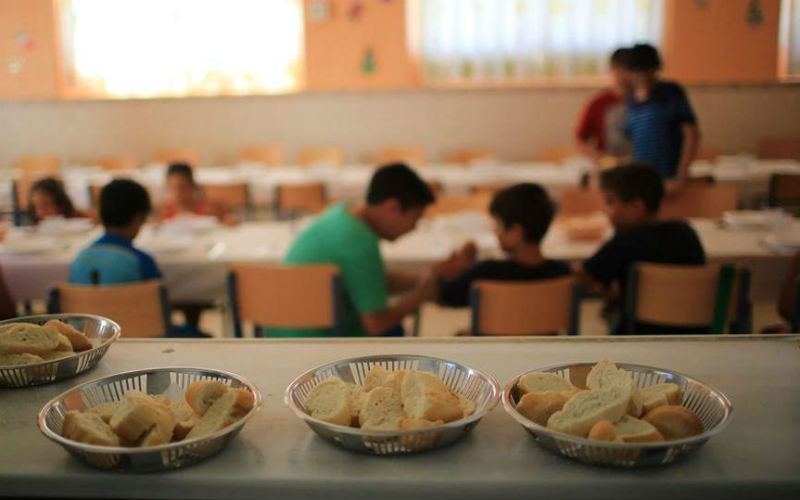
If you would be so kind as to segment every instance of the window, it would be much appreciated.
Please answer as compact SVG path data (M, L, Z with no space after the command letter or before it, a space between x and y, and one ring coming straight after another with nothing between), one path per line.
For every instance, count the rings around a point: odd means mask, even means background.
M781 76L787 79L797 80L800 79L800 0L784 0L781 21Z
M269 93L296 89L301 83L303 23L301 0L72 0L63 3L62 26L67 87L75 93L116 97L143 97Z
M663 0L410 0L409 18L413 24L409 34L411 49L420 60L422 71L428 80L465 82L487 80L507 81L559 77L588 77L600 75L605 71L610 53L618 47L642 41L658 45L661 39L663 16Z

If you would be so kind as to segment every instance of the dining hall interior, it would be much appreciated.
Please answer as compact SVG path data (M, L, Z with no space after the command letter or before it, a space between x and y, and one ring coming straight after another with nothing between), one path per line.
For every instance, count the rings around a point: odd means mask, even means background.
M236 472L237 463L254 453L266 453L253 427L267 432L288 424L265 421L276 407L299 416L276 446L284 455L343 456L300 425L303 419L324 441L376 454L418 452L450 442L447 413L413 414L405 388L418 370L435 372L449 388L421 377L412 390L461 403L454 415L489 415L477 431L503 423L499 404L545 448L577 460L626 468L648 462L665 464L695 448L674 446L657 458L568 450L568 441L549 441L542 429L573 434L584 440L631 441L670 437L640 404L638 411L564 431L551 415L567 412L573 399L599 389L574 365L634 380L634 386L678 384L680 392L647 393L643 407L680 406L681 397L702 430L720 432L731 416L725 389L736 381L734 359L754 378L728 391L737 407L771 380L771 389L796 393L800 365L787 353L800 332L800 0L0 0L0 400L20 401L13 411L32 413L75 383L126 384L119 373L147 368L151 386L170 386L190 406L172 410L177 418L168 431L174 445L199 433L200 424L185 425L179 411L200 421L212 401L231 401L227 422L253 450L227 450L219 461ZM387 488L386 499L413 493L414 472L426 497L488 495L493 484L503 497L532 496L538 480L509 465L508 478L521 480L519 491L449 459L445 470L434 461L404 462L410 466ZM72 412L114 398L81 386L83 404L64 396L42 409L38 428L51 439L94 467L136 469L138 455L93 456L67 443ZM28 481L26 462L16 465L0 451L0 475L22 496L97 496L97 482L72 480L89 470L50 466L51 482ZM311 403L325 385L333 395L349 391L403 394L400 418L378 425L353 402L362 400L348 392L350 414L321 418ZM329 488L340 477L333 467L295 478L291 469L277 468L251 486L284 485L270 494L356 497L366 492L351 482L338 491ZM800 484L763 455L752 480L742 479L742 496L800 494ZM142 498L174 496L181 486L195 499L208 492L179 479L196 475L162 475L138 492ZM159 443L155 427L128 438L113 425L119 411L94 422L117 447ZM332 427L418 432L444 424L410 444L406 437L361 437L352 445ZM594 492L601 499L627 485L628 475L597 486L601 474L575 478L570 493ZM732 493L739 462L721 472L700 467L696 480ZM550 409L542 422L524 411L527 394L545 393ZM505 430L469 438L454 447L480 456L489 436L511 439ZM526 389L524 370L542 369L567 379ZM622 418L654 426L655 435L619 438ZM364 468L364 485L377 480L393 464L346 459ZM780 448L783 420L774 420L774 444L785 465L798 464L797 451ZM203 387L195 407L187 383L218 379L225 387ZM261 491L227 484L219 490L231 499ZM729 431L700 454L736 454L718 442L731 439ZM426 470L453 473L460 486L438 483ZM15 423L4 430L51 445ZM538 450L527 441L510 454L518 459ZM164 456L140 467L180 468ZM741 421L771 411L767 406L745 409ZM375 370L405 371L395 385ZM54 346L19 347L49 335ZM700 492L691 482L679 484L687 498ZM130 388L155 396L143 381ZM5 393L4 388L49 384ZM783 409L798 409L797 395Z

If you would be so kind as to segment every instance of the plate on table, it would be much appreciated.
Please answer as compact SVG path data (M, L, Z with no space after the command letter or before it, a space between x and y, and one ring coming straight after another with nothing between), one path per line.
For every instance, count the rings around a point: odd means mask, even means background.
M197 216L187 215L185 216L179 216L165 223L160 229L161 231L186 234L200 234L212 231L220 227L220 225L216 217L212 216Z
M780 210L741 210L737 211L728 211L723 214L723 220L729 227L741 229L766 229L780 226L784 221L789 222L791 218Z
M152 253L159 254L170 254L185 251L191 248L193 244L193 239L190 237L167 237L163 236L158 239L154 239L142 245L144 249Z
M52 238L12 238L0 243L0 255L17 256L34 255L48 252L54 248L55 243Z
M79 234L93 229L93 223L91 219L87 218L74 218L52 217L40 221L37 227L37 232L41 234L53 235L57 236L62 235L68 235Z

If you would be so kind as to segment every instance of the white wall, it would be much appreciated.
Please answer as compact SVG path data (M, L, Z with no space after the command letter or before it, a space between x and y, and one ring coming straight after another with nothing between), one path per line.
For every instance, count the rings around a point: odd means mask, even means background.
M156 148L189 146L200 152L203 164L225 164L233 162L240 146L250 143L283 143L290 159L302 145L325 143L338 144L345 148L350 161L359 161L383 144L423 144L434 158L451 149L467 146L495 148L503 159L518 160L534 158L541 145L568 142L581 106L593 91L586 89L522 89L518 90L408 91L364 93L326 93L259 97L125 101L92 101L0 102L0 165L7 166L22 154L55 153L70 161L84 161L100 155L130 153L145 161ZM800 86L693 87L689 89L707 142L717 144L727 153L753 151L760 137L768 135L800 135Z

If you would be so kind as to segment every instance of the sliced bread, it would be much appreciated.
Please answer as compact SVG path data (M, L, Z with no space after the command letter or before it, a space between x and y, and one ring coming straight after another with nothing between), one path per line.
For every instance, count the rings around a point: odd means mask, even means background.
M69 411L65 416L61 433L63 437L86 444L105 446L121 446L120 439L110 426L100 418L97 414L90 412Z
M400 385L405 374L405 371L389 371L379 365L374 365L364 378L363 391L370 391L377 387L390 387L400 391Z
M627 410L630 398L617 391L609 390L586 390L578 393L567 401L562 410L556 412L548 418L547 426L557 431L582 437L586 437L591 428L599 421L606 420L613 422L620 420Z
M71 344L73 350L77 352L91 349L93 345L85 335L66 323L58 320L50 320L44 324L44 327L51 328L56 330L67 338Z
M517 383L517 387L521 394L526 394L530 392L554 391L559 392L563 391L572 392L576 390L575 386L567 380L553 373L533 372L522 376Z
M214 402L203 415L195 426L190 430L186 436L187 439L196 438L212 434L232 424L243 417L253 408L254 402L253 395L244 390L238 389L231 389L214 401Z
M113 401L111 402L103 403L92 407L86 410L88 412L93 413L99 416L104 422L109 423L113 415L119 407L121 403L118 401Z
M56 350L59 345L61 335L56 330L26 323L17 323L6 326L0 331L0 354L18 354L27 353L39 355L45 353Z
M470 399L466 397L461 394L457 394L459 401L459 405L461 409L463 414L463 419L471 415L475 412L476 408L476 403Z
M176 424L173 431L173 437L177 440L181 440L198 424L200 417L188 404L185 400L182 399L177 401L171 402L170 408L176 420Z
M417 371L409 371L404 376L401 385L401 391L402 405L409 418L422 419L434 421L441 420L448 422L463 418L464 414L459 397L453 392L436 376L429 372Z
M200 380L191 384L186 390L184 394L184 398L197 414L202 416L214 402L228 391L229 386L222 382L215 380Z
M328 422L340 425L351 425L352 413L350 407L351 388L338 377L330 377L317 384L311 391L305 401L304 405L306 410L312 417Z
M364 404L359 415L359 422L362 429L370 430L391 431L400 429L400 422L406 418L399 392L393 388L380 386L369 391L364 401Z
M658 430L652 425L646 421L635 418L625 414L618 422L614 423L614 428L617 434L623 441L631 443L659 442L665 439Z
M587 437L591 440L600 441L614 442L621 443L625 441L618 435L612 422L605 420L601 420L594 425L590 430Z
M159 446L171 442L177 421L170 408L159 403L156 403L156 412L159 418L148 432L145 433L143 438L139 443L139 447Z
M679 405L682 401L682 392L679 386L673 383L662 383L640 389L643 401L643 413L647 413L657 407L671 405Z
M562 409L568 400L562 391L533 391L524 394L517 404L516 408L518 412L530 420L542 426L546 426L550 416Z
M0 354L0 366L28 365L29 364L41 363L44 359L42 356L26 353L22 353L20 354Z
M615 363L609 360L600 360L590 371L586 380L587 387L590 389L610 389L618 391L630 399L628 409L628 413L634 417L638 417L642 415L643 402L642 397L638 389L633 380L631 373L618 368Z
M136 443L157 424L166 418L165 413L171 414L164 406L158 403L149 396L139 391L133 390L125 393L118 407L110 419L109 424L116 434L130 443Z
M701 420L691 411L681 406L675 405L669 405L656 408L647 413L642 419L653 425L663 436L667 440L675 440L682 439L700 434L705 430Z

